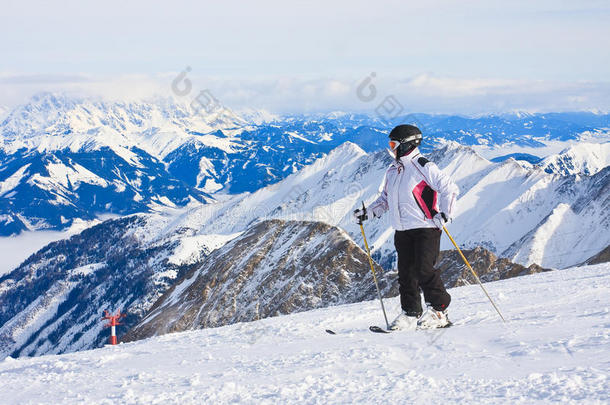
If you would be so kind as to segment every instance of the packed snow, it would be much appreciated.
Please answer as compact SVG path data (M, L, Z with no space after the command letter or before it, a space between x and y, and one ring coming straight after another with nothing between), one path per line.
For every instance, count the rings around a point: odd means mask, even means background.
M610 316L607 298L610 291L610 263L573 268L488 283L487 288L509 322L504 325L477 285L450 289L453 299L449 314L455 325L448 329L429 331L400 331L385 335L368 332L370 324L384 325L378 301L334 307L218 328L171 334L132 343L69 354L16 359L8 358L0 363L0 382L3 404L101 404L302 403L545 403L556 402L602 404L610 401L608 374L610 367ZM392 317L399 309L398 298L386 300L386 307ZM327 334L324 329L333 329L337 335Z

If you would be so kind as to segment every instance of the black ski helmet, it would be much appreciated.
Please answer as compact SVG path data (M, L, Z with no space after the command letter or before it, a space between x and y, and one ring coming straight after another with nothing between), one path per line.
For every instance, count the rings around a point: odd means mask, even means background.
M389 137L391 141L397 141L401 144L396 149L396 157L397 159L409 153L418 146L419 146L423 138L421 131L416 126L405 124L396 126L390 133Z

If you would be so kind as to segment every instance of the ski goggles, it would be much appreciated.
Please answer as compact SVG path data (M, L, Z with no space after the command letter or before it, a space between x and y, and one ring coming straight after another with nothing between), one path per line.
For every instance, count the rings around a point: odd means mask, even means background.
M390 140L389 142L390 150L395 151L401 143L407 143L413 141L419 140L423 139L421 134L416 134L404 139L401 140L403 141L394 140Z
M391 151L395 151L398 147L400 145L400 141L394 140L390 140L389 143L390 149Z

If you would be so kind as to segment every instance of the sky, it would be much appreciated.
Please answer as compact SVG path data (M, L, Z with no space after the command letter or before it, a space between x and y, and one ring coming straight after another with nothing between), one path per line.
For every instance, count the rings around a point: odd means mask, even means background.
M413 111L474 113L513 110L610 110L610 4L606 1L424 1L277 1L197 1L111 0L102 2L3 0L0 12L0 105L11 106L25 102L32 94L42 91L74 92L122 98L170 94L172 80L186 68L194 89L187 97L194 97L200 89L209 89L218 99L232 107L264 108L276 112L340 110L371 110L390 95ZM372 74L377 97L365 103L357 94L358 86Z

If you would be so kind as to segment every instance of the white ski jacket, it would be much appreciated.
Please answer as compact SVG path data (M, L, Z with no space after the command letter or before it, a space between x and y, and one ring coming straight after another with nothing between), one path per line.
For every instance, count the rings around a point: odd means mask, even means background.
M396 230L406 230L420 228L432 228L436 227L432 219L437 212L444 212L450 219L459 191L458 186L433 163L429 161L415 148L409 155L403 156L399 160L392 163L386 172L381 194L369 207L375 218L379 217L389 210L391 225Z

